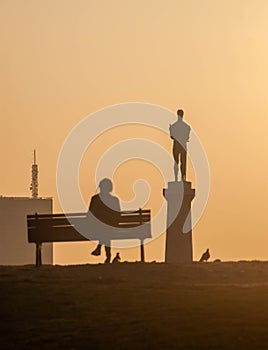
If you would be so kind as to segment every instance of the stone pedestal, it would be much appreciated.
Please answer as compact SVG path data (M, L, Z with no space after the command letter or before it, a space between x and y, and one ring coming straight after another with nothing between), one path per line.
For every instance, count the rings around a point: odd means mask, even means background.
M195 190L191 188L191 182L183 181L178 182L168 182L168 188L163 190L163 194L168 203L167 212L167 222L166 243L165 262L170 263L189 263L193 261L192 242L191 208L191 203L195 196Z

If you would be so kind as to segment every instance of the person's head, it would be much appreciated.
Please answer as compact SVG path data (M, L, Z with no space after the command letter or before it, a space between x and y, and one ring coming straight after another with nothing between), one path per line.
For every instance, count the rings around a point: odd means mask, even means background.
M182 109L178 109L177 112L177 116L181 118L183 118L184 112Z
M107 178L105 178L101 180L99 184L100 191L103 193L108 193L112 192L113 188L113 185L111 180Z

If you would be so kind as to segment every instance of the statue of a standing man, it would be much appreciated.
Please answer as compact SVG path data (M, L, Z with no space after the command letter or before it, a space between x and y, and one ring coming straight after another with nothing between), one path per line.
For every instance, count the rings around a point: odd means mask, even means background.
M187 143L189 139L191 129L189 125L183 121L183 117L184 113L180 108L177 112L178 120L173 124L169 128L170 132L170 136L174 141L173 146L174 168L175 181L178 181L178 164L180 160L181 181L186 181L186 172L187 150Z

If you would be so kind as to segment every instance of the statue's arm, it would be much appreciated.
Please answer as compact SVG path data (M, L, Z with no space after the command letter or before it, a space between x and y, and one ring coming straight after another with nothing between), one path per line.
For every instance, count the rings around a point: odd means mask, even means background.
M169 124L169 128L170 138L174 140L174 137L172 135L172 126L173 125Z

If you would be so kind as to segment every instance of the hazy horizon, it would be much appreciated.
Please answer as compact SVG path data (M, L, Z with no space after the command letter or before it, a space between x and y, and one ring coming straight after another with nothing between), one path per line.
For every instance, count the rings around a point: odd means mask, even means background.
M211 186L209 202L202 218L193 231L194 255L196 261L209 246L212 260L218 258L222 260L268 260L268 239L266 234L268 229L267 206L268 184L265 152L267 148L268 76L268 21L268 2L264 0L253 1L249 0L225 1L202 0L136 1L119 1L26 0L2 0L0 4L1 74L1 149L0 196L30 196L31 169L33 149L37 148L37 161L39 165L39 196L54 197L54 212L61 212L56 189L56 164L60 149L69 132L86 116L100 109L113 104L138 101L162 106L174 112L174 121L178 107L185 110L185 119L196 131L207 153L211 174ZM121 140L122 134L119 128L110 132L98 140L86 154L81 165L80 174L80 187L86 201L96 192L92 171L102 151ZM138 161L132 160L119 169L114 180L115 193L125 200L134 196L130 184L140 175L152 176L158 189L165 186L154 169ZM98 262L88 254L94 244L68 243L56 246L56 263L75 263ZM163 259L164 236L145 249L148 261ZM151 131L150 139L158 142L171 152L172 142ZM123 260L136 260L139 253L135 251L122 251ZM153 195L148 205L157 208L162 192ZM146 134L145 130L137 129L128 130L130 136ZM188 180L195 182L191 171ZM127 175L127 182L122 185L122 179Z

